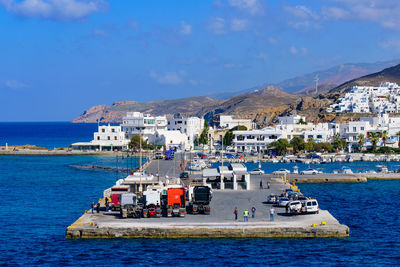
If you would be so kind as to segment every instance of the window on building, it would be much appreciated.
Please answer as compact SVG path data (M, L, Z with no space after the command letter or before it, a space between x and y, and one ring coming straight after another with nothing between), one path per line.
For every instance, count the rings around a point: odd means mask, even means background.
M362 130L360 131L364 131L364 127L359 128Z
M102 130L103 134L105 131L104 127Z
M97 140L100 140L100 136L97 136Z
M353 127L353 132L356 132L357 131L356 127Z
M114 136L114 140L117 140L117 136Z
M113 127L111 131L114 132L115 132L115 129Z
M110 136L108 136L108 140L110 140Z
M322 138L322 135L317 135L317 138L320 139Z

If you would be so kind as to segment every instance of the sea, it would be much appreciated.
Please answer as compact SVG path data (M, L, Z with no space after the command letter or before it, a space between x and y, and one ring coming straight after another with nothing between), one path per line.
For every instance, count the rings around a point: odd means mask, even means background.
M304 265L319 266L398 266L400 262L400 224L399 211L400 181L369 181L365 183L345 183L297 184L304 194L318 199L321 208L329 210L340 222L350 227L350 237L346 238L232 239L159 239L154 240L138 239L117 239L69 240L65 239L65 228L74 222L83 212L89 208L92 201L97 201L102 195L104 189L113 185L118 177L114 172L88 170L72 167L77 164L111 164L115 157L99 156L0 156L0 194L1 198L0 215L1 228L0 233L0 266L29 265L74 266L137 265L141 266L156 265L182 266L271 265L300 266ZM1 143L6 141L10 144L31 144L49 147L62 147L78 141L90 141L97 124L44 123L0 123ZM378 163L353 162L345 165L355 170L365 168L373 169ZM289 169L293 166L287 164L262 163L262 169L270 171L284 167ZM342 167L337 163L321 165L326 170ZM299 164L299 170L309 167ZM249 169L257 166L249 164ZM45 129L52 130L48 134Z

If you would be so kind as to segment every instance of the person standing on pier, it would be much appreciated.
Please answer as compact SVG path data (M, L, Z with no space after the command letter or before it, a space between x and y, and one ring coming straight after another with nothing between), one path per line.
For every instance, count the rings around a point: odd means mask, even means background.
M263 189L263 184L261 178L260 181L260 189Z
M98 214L100 210L100 202L97 202L96 206L96 210Z
M248 222L248 219L249 213L248 209L245 209L243 214L244 216L244 222Z
M109 210L109 204L107 196L105 199L105 202L106 212L110 211Z
M273 207L271 205L270 212L270 221L274 221L274 215L275 211Z
M252 218L255 218L255 213L256 209L254 205L251 209L252 213Z
M271 183L267 182L267 189L270 189L270 184Z
M233 212L235 216L235 221L237 221L238 217L238 210L236 206Z
M94 202L92 202L91 209L92 215L94 212Z

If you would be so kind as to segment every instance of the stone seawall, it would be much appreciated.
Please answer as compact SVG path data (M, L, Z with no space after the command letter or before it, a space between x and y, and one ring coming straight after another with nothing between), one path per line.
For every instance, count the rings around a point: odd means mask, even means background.
M179 238L304 238L317 237L321 238L328 237L345 237L349 236L349 228L343 225L336 226L280 227L245 226L241 227L195 227L179 227L167 228L145 227L121 228L109 228L111 227L97 228L75 229L67 230L66 237L71 239L82 238L157 238L170 238L174 239Z

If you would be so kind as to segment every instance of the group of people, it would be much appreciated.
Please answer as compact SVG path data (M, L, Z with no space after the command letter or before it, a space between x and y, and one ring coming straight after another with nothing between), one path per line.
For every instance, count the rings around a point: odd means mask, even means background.
M100 211L100 202L100 201L96 203L98 204L94 204L94 202L92 202L91 207L91 211L92 215L94 213L94 209L96 209L96 212L99 213ZM105 207L107 213L109 210L111 199L106 197L105 198Z
M244 222L248 222L249 212L248 208L243 211L243 214ZM274 219L275 209L271 206L270 210L269 211L270 217L270 221L274 221ZM238 219L238 209L239 208L235 207L233 213L235 217L235 221L239 220ZM256 207L254 205L251 209L252 218L255 218Z

